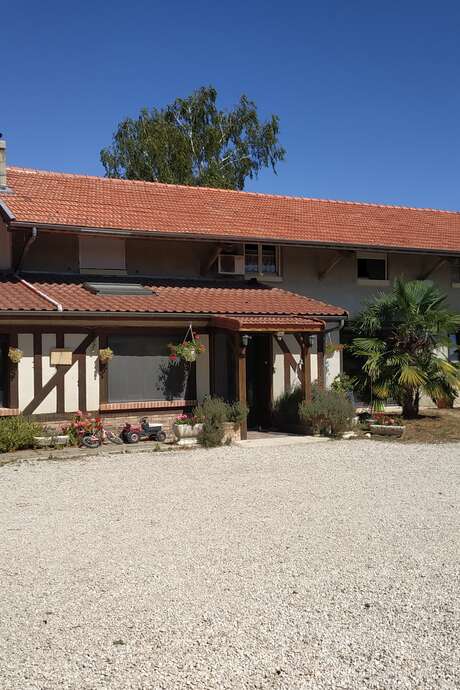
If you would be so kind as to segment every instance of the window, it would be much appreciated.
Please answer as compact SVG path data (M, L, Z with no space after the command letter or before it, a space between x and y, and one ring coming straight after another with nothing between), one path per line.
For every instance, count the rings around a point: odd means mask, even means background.
M274 245L262 244L245 244L245 274L262 274L266 277L273 276L280 276L280 248Z
M125 239L107 237L79 236L79 257L80 273L121 274L126 273Z
M130 335L111 335L108 339L108 346L113 350L114 355L108 366L108 402L172 401L178 399L196 400L196 382L195 365L187 366L183 363L173 364L169 359L169 343L176 342L182 336L174 335L150 335L146 336Z
M387 269L387 257L385 254L373 253L359 253L357 256L357 276L358 282L365 284L370 283L387 283L388 278Z

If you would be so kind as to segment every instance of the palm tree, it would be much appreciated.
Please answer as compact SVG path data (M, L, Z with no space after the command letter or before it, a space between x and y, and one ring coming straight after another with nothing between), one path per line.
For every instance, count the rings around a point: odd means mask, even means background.
M363 363L360 386L370 388L375 397L382 402L392 397L401 405L404 419L418 416L420 396L422 391L434 399L455 395L460 384L460 368L449 361L443 353L449 345L449 335L460 330L460 316L450 311L447 306L447 297L432 284L424 281L405 281L398 279L389 293L379 295L365 304L364 309L352 325L355 336L351 345L351 352L362 359Z

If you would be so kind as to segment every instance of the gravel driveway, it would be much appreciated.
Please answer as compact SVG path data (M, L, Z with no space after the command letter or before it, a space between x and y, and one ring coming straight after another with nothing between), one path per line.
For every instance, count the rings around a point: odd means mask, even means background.
M458 580L459 519L458 500L460 445L420 446L355 441L266 449L224 448L214 451L129 455L86 460L8 465L0 469L0 690L62 689L253 689L460 688Z

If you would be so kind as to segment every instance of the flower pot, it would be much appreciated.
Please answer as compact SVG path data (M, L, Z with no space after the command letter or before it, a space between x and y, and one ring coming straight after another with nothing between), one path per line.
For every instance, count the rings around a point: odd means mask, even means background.
M58 435L53 437L53 441L56 446L63 446L68 445L69 440L69 436L67 435Z
M394 425L390 425L370 424L369 427L371 434L375 434L387 436L400 437L404 434L405 426Z
M196 361L197 357L197 355L196 350L191 350L186 353L184 353L183 358L184 360L188 362L192 362Z
M449 398L445 398L441 399L437 399L436 404L438 409L448 409L453 408L453 403L454 403L453 399Z
M53 441L53 437L49 436L34 436L33 438L35 446L40 447L48 447L52 445Z
M198 444L197 437L203 427L203 424L197 424L193 425L187 424L173 424L173 431L177 441L177 445L194 445Z
M241 441L241 428L240 424L236 424L232 422L224 422L224 442L231 443Z

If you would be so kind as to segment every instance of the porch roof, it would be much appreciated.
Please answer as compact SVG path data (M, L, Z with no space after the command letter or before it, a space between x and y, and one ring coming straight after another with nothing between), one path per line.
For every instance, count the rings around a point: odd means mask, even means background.
M47 314L57 313L106 314L162 314L242 317L265 316L273 321L273 317L343 317L348 314L344 309L285 290L260 284L256 281L242 282L194 280L153 280L126 278L107 279L91 276L54 277L50 276L28 275L27 280L14 276L0 278L0 313L22 312L27 313L47 312ZM121 290L111 289L109 295L105 289L96 292L87 284L95 282L113 288L114 280ZM143 288L140 294L126 294L128 285L135 284Z
M267 316L240 316L214 317L212 320L212 325L228 330L236 331L259 332L289 332L293 333L304 332L319 332L323 330L325 326L325 322L319 319L304 317L287 315L283 316Z

